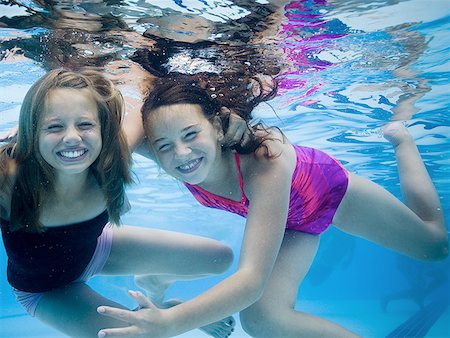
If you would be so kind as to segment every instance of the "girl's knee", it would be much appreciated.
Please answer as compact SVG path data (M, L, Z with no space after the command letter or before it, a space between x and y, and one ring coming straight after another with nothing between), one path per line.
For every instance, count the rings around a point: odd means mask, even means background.
M449 252L449 242L448 233L445 229L440 231L436 231L431 242L432 244L429 245L430 248L425 256L425 260L437 261L447 259Z
M222 273L229 269L233 261L234 257L234 255L232 249L226 245L220 244L217 249L213 259L214 272L218 273Z
M256 303L255 304L244 310L240 312L240 317L241 325L244 331L249 335L253 337L264 336L270 336L271 332L274 328L273 322L274 314L272 310L267 308L260 304Z

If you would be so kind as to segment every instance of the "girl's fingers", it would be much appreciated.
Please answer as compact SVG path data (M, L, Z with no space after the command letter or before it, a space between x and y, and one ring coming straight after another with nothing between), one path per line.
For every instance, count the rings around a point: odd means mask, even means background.
M242 137L239 143L239 144L241 147L245 147L250 141L250 133L247 127L246 127Z
M139 322L139 320L137 317L137 311L132 311L106 306L101 306L97 308L97 312L103 315L117 319L130 324L135 324ZM129 293L130 297L138 303L140 309L149 308L151 309L156 307L144 294L138 291L134 291L130 290Z
M142 292L130 290L128 293L129 293L130 297L138 303L140 308L150 308L155 307L154 305Z
M240 144L242 139L246 136L247 130L247 124L245 120L241 118L238 114L232 112L224 107L226 109L225 113L229 115L229 125L226 133L222 142L224 144L230 146L236 144Z
M134 326L128 326L130 327L119 328L107 329L103 329L98 332L98 336L99 338L108 337L136 337L140 336L140 333L138 328Z
M100 306L96 309L99 314L107 316L130 324L134 324L138 321L136 317L136 312L131 311L112 307L106 306Z

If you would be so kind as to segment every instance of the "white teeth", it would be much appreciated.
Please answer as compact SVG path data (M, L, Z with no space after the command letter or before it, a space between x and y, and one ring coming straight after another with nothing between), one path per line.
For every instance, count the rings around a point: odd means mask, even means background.
M200 161L200 159L197 159L193 160L185 164L179 166L180 169L183 170L190 170L196 166Z
M75 158L80 156L84 154L85 152L85 150L79 150L75 151L61 151L60 154L64 157L71 158Z

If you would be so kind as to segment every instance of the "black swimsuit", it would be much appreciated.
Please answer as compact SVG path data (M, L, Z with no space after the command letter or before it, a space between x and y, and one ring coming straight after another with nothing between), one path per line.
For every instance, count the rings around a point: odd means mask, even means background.
M83 272L89 263L96 249L97 241L109 219L107 210L90 220L74 224L56 227L48 227L43 233L34 233L22 231L9 231L9 221L0 220L2 235L8 258L7 276L10 284L18 290L29 292L45 292L67 284L77 279Z

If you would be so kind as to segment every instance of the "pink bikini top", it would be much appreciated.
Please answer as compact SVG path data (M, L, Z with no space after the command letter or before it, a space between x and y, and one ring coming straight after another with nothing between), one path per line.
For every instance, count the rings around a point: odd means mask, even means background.
M326 153L317 149L293 145L297 156L296 166L292 178L289 209L286 228L313 234L319 234L326 230L331 223L334 215L346 191L348 183L348 173L338 161ZM210 193L198 186L184 183L191 193L202 205L231 212L246 217L248 213L249 201L244 192L244 184L240 168L240 155L235 152L235 158L242 195L241 201L236 201Z
M248 209L249 201L247 197L244 192L244 184L240 168L240 157L238 153L235 153L235 158L236 166L238 171L239 183L242 197L240 201L236 201L223 197L213 194L196 185L191 185L185 182L184 183L199 203L207 207L215 208L227 211L246 217L248 213Z

